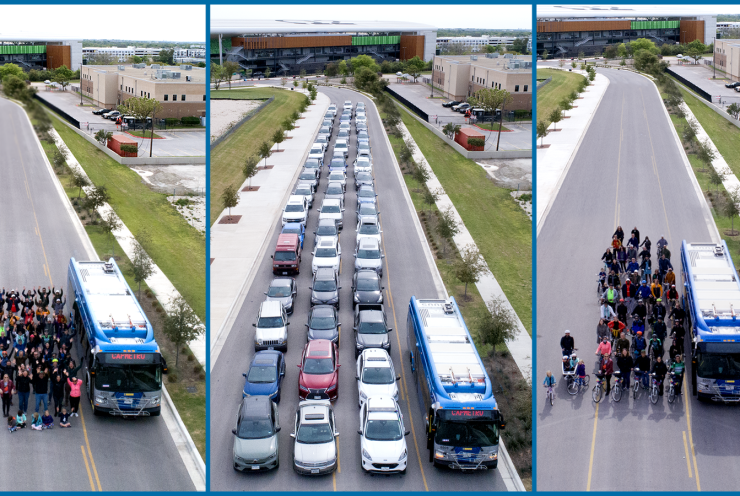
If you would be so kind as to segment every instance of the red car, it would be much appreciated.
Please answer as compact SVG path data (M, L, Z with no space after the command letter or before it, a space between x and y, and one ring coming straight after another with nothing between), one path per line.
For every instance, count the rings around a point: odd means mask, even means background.
M302 362L298 366L300 370L299 379L299 397L303 400L336 400L338 393L338 373L339 369L338 348L336 344L329 340L323 339L317 339L308 342L305 346L302 357Z

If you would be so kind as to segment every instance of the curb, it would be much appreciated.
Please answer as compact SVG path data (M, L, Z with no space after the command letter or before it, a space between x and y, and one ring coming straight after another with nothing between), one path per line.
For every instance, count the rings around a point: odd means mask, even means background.
M188 472L197 491L202 492L206 491L206 469L205 464L178 412L166 388L163 383L162 391L166 401L167 406L171 411L176 422L178 430L185 441L185 445L187 452L196 468L197 474L194 474L190 469ZM173 437L176 445L178 444Z

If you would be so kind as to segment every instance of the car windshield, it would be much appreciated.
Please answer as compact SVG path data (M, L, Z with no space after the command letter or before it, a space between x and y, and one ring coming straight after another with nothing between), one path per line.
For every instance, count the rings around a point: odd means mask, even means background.
M328 374L334 372L334 366L332 358L314 358L308 357L304 363L303 372L307 374L315 375Z
M357 286L357 291L380 291L379 282L377 279L369 279L364 278L358 279Z
M338 185L329 185L326 191L326 195L342 195L343 193L342 187Z
M319 292L327 292L336 291L337 287L336 283L333 279L331 280L316 280L313 286L313 290Z
M339 172L331 172L329 176L329 181L338 181L340 182L345 180L345 177L343 173Z
M298 196L310 196L311 194L310 188L306 188L308 187L304 188L300 188L296 189L295 195Z
M403 434L400 423L397 419L393 420L371 420L373 419L367 421L365 429L365 438L369 440L378 441L398 441L403 438Z
M291 295L290 285L274 285L269 288L268 292L268 296L273 297L287 297Z
M362 205L360 209L360 215L376 216L376 209L371 205Z
M289 251L279 251L275 253L274 258L275 261L292 261L296 260L296 256L295 252Z
M359 327L359 333L364 334L384 334L387 332L384 323L380 322L363 322Z
M435 442L442 445L458 447L485 447L497 445L498 440L498 430L494 421L490 420L480 421L451 421L437 419L437 429L435 437Z
M375 192L371 189L362 189L361 191L360 189L358 196L364 198L371 198L375 197Z
M316 257L325 258L337 257L337 252L336 248L318 248L315 255Z
M321 213L329 213L331 214L340 213L340 207L337 205L327 205L322 207Z
M335 320L333 316L318 316L314 315L311 319L310 326L312 329L321 330L328 330L333 329L337 326Z
M300 228L287 228L287 227L282 230L282 234L296 234L300 235L302 233L301 232Z
M279 328L284 326L284 323L282 317L261 317L258 319L257 326L259 328Z
M269 419L241 419L237 432L237 436L242 439L262 439L271 437L275 434L272 423Z
M303 172L299 177L299 179L303 180L307 180L311 181L315 180L315 174L312 172Z
M340 159L332 159L331 164L330 162L330 167L345 167L345 164L344 160Z
M337 231L336 226L330 226L324 225L318 227L316 234L320 236L332 236L337 235Z
M312 147L311 152L313 154L322 154L323 152L323 150L321 146L319 145L320 146L316 146Z
M268 366L254 366L250 368L247 378L247 381L251 383L272 383L276 382L277 378L277 367L273 365Z
M288 212L304 212L304 209L302 204L288 204L290 205L286 205L285 211Z
M296 442L304 444L320 444L332 442L334 438L330 426L327 422L326 424L305 424L301 425L296 436Z
M358 234L375 235L380 233L379 229L377 225L378 224L361 224Z
M380 251L376 249L359 249L358 252L357 257L363 259L380 259Z
M346 150L347 148L347 144L345 143L338 143L335 145L335 149L341 149Z
M359 167L368 167L370 166L370 162L368 158L364 157L358 157L356 165Z
M368 367L363 371L362 382L368 384L380 385L381 384L391 384L395 382L393 375L389 367Z
M357 175L357 180L360 181L372 181L372 177L370 174L366 173L361 173Z

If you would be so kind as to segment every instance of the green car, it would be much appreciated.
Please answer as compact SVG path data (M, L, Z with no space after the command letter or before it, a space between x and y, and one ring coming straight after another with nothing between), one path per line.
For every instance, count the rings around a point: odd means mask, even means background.
M251 396L243 399L237 412L236 427L231 431L234 435L233 454L234 469L240 471L264 471L279 468L278 434L280 430L277 405L267 396Z

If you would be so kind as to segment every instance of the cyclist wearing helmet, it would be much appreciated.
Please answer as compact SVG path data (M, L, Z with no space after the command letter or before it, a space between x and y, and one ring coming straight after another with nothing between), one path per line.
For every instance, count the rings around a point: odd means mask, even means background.
M643 300L647 300L651 295L650 288L648 287L645 279L642 279L641 282L640 286L637 290L637 298Z
M608 326L612 333L612 337L616 340L620 333L620 332L624 331L626 327L624 323L618 320L619 319L615 316L611 322L609 322Z
M624 298L621 298L618 305L617 306L616 310L618 318L620 321L625 322L627 321L628 307L625 303L625 302Z
M611 306L607 304L606 300L603 298L601 299L600 314L600 318L605 319L610 319L616 316L616 314L614 310Z
M570 355L575 347L574 344L574 338L570 335L570 331L566 329L564 336L560 339L560 344L562 351L562 356L566 356Z
M611 282L608 288L604 293L602 297L611 308L613 310L615 310L617 300L619 296L619 292Z
M683 354L684 343L685 333L685 329L680 321L676 321L673 326L671 333L673 337L674 341L679 350L679 353Z
M652 310L652 314L653 318L657 321L663 322L666 315L666 311L665 307L662 303L662 298L658 297L654 306Z
M637 331L634 341L634 352L636 356L641 354L647 349L647 344L642 331ZM643 371L647 370L647 368L642 368Z
M664 278L663 282L668 285L670 286L674 286L675 284L675 274L672 267L669 267L664 277Z
M675 361L670 367L670 371L674 376L675 386L674 390L676 395L682 394L681 393L683 377L685 370L685 364L682 359L682 357L680 354L676 356Z
M662 282L669 268L672 269L672 265L669 259L664 256L666 255L662 253L658 263L659 273L659 277Z

